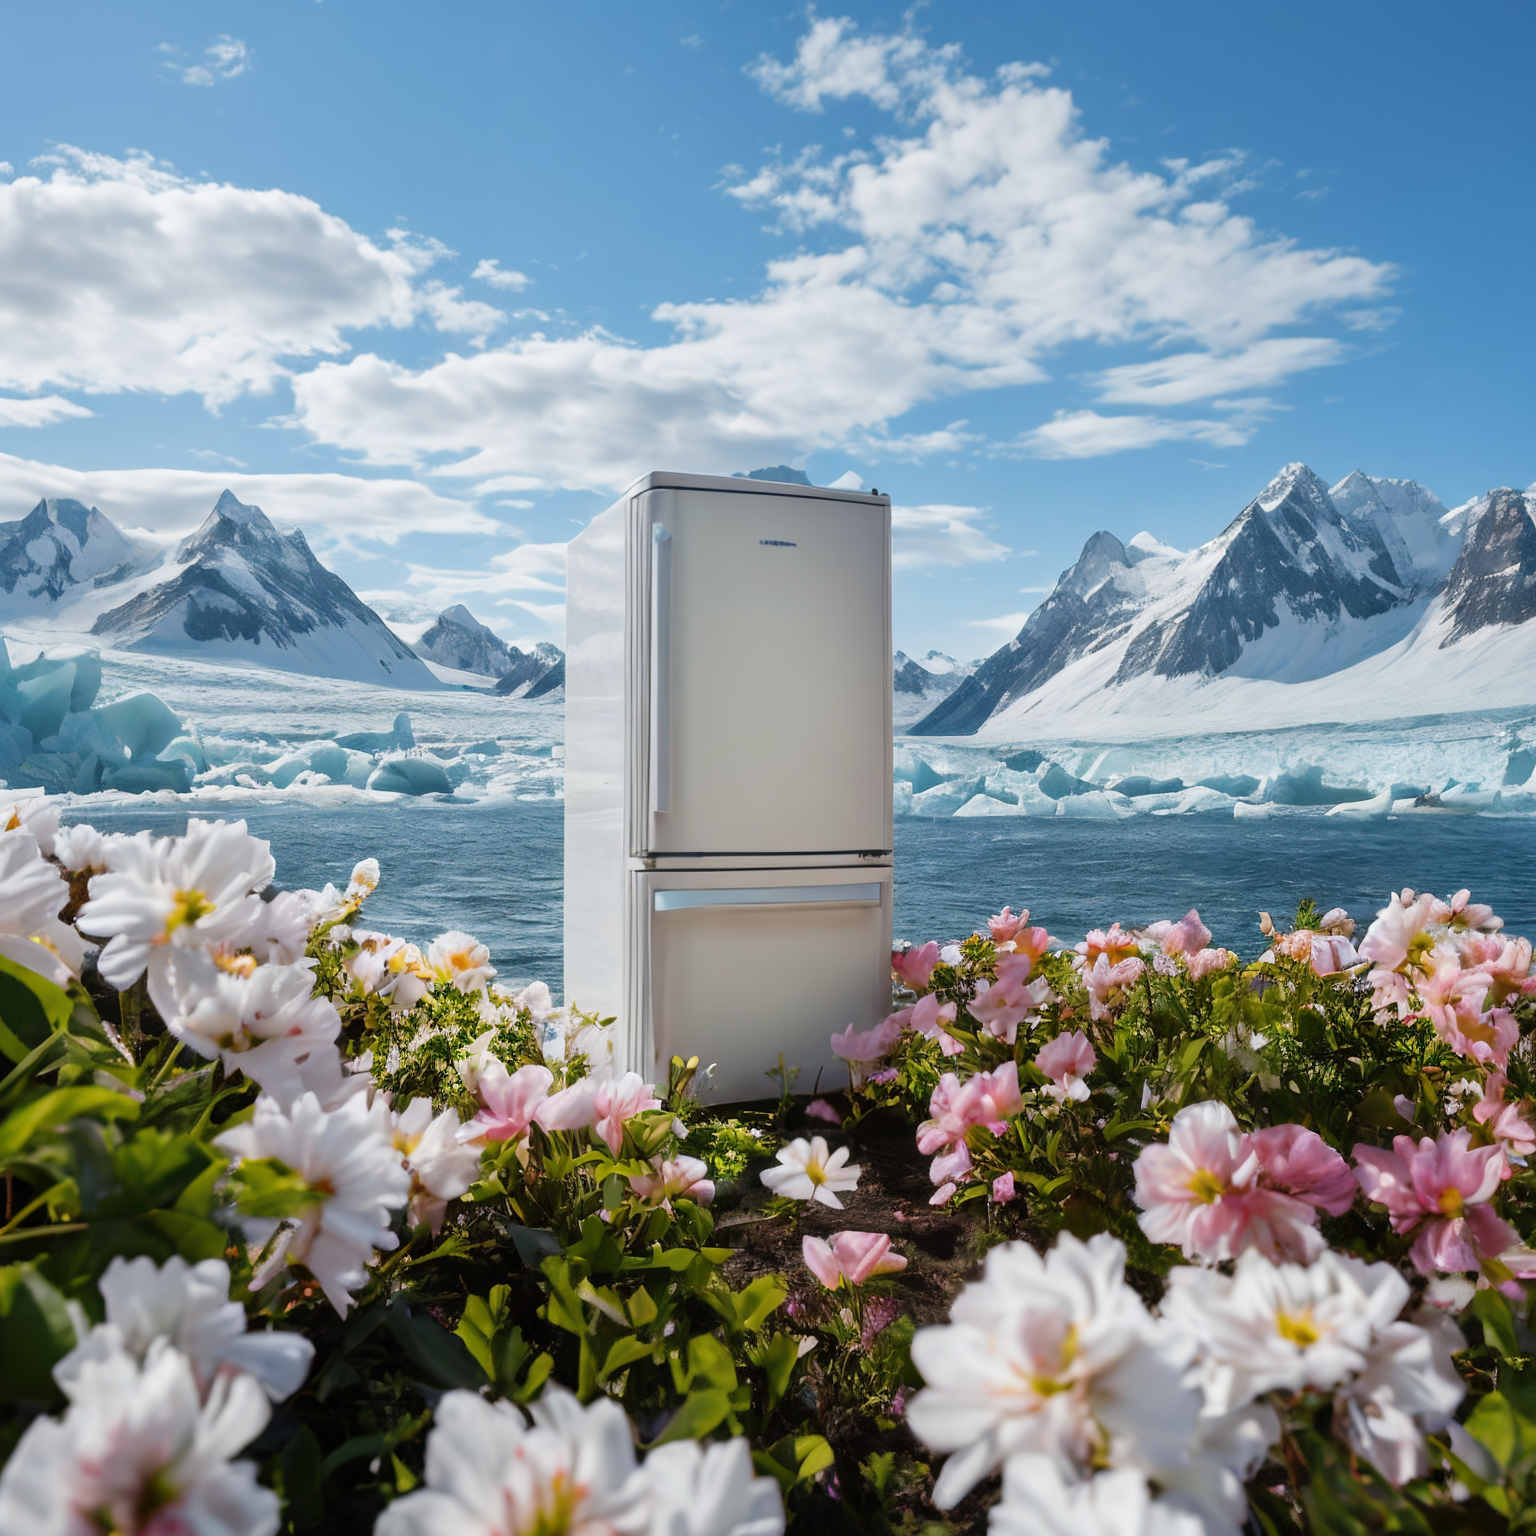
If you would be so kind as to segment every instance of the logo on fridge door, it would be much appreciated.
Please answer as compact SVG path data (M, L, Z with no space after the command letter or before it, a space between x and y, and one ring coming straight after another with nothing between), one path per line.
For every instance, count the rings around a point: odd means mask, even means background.
M796 542L786 540L765 538L758 541L760 546L781 547L797 547Z

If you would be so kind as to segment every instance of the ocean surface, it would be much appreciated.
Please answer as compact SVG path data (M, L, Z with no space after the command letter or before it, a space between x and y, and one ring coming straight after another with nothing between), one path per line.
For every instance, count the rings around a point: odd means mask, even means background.
M1279 810L1268 820L1147 816L1112 822L1017 818L899 818L896 824L895 934L915 942L967 935L1006 902L1029 907L1034 919L1067 943L1112 920L1139 924L1198 908L1216 940L1248 956L1259 950L1258 912L1288 917L1302 898L1344 907L1362 924L1403 884L1447 894L1465 885L1502 915L1510 932L1536 935L1536 818L1420 815L1351 823L1307 810ZM252 832L272 841L281 886L342 884L357 858L378 857L384 873L365 920L422 943L449 927L467 930L489 945L503 979L516 984L539 977L559 996L562 977L562 802L549 800L411 801L382 806L225 799L202 807L145 800L81 805L67 811L66 820L88 820L104 830L180 833L189 815L245 817Z

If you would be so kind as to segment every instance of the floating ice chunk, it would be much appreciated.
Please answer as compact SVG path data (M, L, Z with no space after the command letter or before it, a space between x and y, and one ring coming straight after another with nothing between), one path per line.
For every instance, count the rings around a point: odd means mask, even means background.
M186 761L192 774L196 775L207 771L209 765L201 743L193 736L183 735L177 737L156 755L159 761L169 761L175 758L180 758Z
M108 764L103 768L101 782L102 789L134 793L168 790L178 793L187 793L191 787L191 775L185 758L178 757L166 762L149 759L126 764Z
M1033 772L1039 769L1046 760L1041 752L1030 749L1025 749L1003 758L1004 766L1015 771Z
M1242 800L1236 800L1233 805L1233 814L1236 819L1268 819L1273 817L1275 813L1274 805L1267 803L1255 803Z
M1100 790L1093 790L1088 792L1066 795L1056 801L1055 814L1059 817L1106 820L1118 820L1134 814L1134 808L1127 797Z
M903 744L896 747L893 754L893 773L895 781L909 783L914 794L919 794L934 787L942 782L941 775L937 773L929 762L918 754L909 746Z
M153 757L184 733L182 721L166 704L153 694L139 693L94 710L104 729L119 740L131 758Z
M913 796L911 804L911 814L922 816L951 816L975 794L980 793L980 784L975 778L944 782Z
M314 744L307 754L309 769L324 775L334 783L344 783L359 788L365 787L374 766L372 759L365 753L353 750L328 742Z
M912 815L913 790L910 782L896 781L893 787L893 815L898 816Z
M462 750L465 755L498 756L502 755L502 747L494 740L488 739L467 745Z
M1442 807L1470 811L1497 810L1501 800L1500 791L1484 791L1478 783L1453 784L1442 791L1438 797Z
M992 816L1016 816L1028 814L1028 807L1015 802L1010 803L984 793L978 793L973 796L953 813L957 817Z
M387 732L359 732L336 738L336 744L342 747L372 753L401 751L414 747L416 742L409 714L403 711L396 715L392 729Z
M454 787L441 763L432 758L399 756L385 759L370 775L366 787L371 790L408 794L417 796L436 793L451 794Z
M1128 776L1117 780L1107 786L1111 791L1132 797L1177 795L1186 788L1181 778L1154 779L1146 774Z
M1154 814L1165 815L1231 815L1236 802L1229 796L1202 784L1191 787L1176 797L1172 805L1158 809Z
M1341 803L1330 807L1326 813L1327 817L1338 817L1354 820L1375 820L1384 819L1391 814L1395 797L1390 788L1367 800Z
M1058 764L1051 762L1039 776L1038 785L1040 792L1054 800L1104 792L1100 786L1070 774Z
M1217 774L1202 778L1197 781L1199 786L1206 787L1235 798L1243 798L1252 795L1260 789L1261 780L1249 774Z
M1347 787L1328 785L1323 782L1323 769L1318 765L1305 765L1300 767L1281 771L1254 788L1263 799L1276 804L1302 806L1323 806L1372 799L1372 792L1366 788L1354 786Z

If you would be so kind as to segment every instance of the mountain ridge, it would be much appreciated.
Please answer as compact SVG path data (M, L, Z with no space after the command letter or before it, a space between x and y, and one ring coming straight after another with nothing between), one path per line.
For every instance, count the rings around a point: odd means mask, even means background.
M1140 695L1156 695L1177 714L1202 717L1250 684L1296 691L1366 667L1378 685L1408 686L1367 665L1404 646L1415 655L1462 647L1443 663L1428 663L1450 697L1472 650L1491 642L1485 631L1523 625L1536 614L1536 528L1529 494L1502 488L1452 511L1418 483L1350 474L1331 489L1303 463L1288 464L1212 540L1183 553L1141 534L1127 544L1106 530L1096 531L1017 634L906 733L951 736L1003 732L1008 721L1071 732L1079 720L1138 716ZM1536 658L1535 625L1516 639ZM1285 707L1302 708L1299 693Z

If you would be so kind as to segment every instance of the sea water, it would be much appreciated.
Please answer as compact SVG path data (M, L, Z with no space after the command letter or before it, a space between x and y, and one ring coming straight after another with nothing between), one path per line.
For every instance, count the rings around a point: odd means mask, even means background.
M1466 885L1504 917L1510 932L1536 935L1536 819L1420 815L1348 824L1313 811L1278 811L1270 819L1138 818L1119 821L897 819L895 836L895 934L911 941L961 938L1006 903L1029 908L1033 919L1070 944L1091 927L1177 917L1195 906L1219 942L1248 957L1257 952L1261 909L1286 919L1304 897L1345 908L1364 926L1393 889L1406 885L1448 894ZM423 943L448 928L469 931L488 945L503 980L518 984L537 978L561 991L563 804L556 802L426 800L382 806L225 801L206 808L146 799L136 804L82 804L67 811L66 820L89 820L103 830L180 833L190 814L245 818L252 833L271 840L281 886L342 885L357 858L378 857L384 877L366 909L366 923Z

